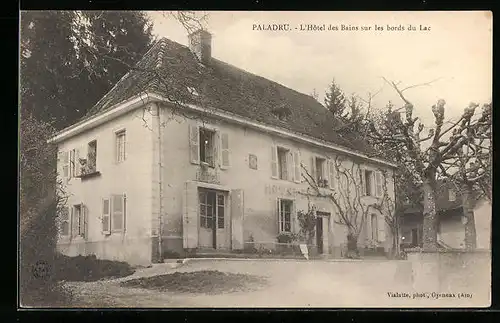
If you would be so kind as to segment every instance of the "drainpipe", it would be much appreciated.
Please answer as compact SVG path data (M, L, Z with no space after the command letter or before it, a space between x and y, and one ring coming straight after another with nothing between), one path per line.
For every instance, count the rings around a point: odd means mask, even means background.
M159 257L158 255L159 262L163 262L162 241L162 226L163 204L162 177L163 170L162 165L162 134L161 127L162 129L161 118L161 111L160 107L158 103L155 104L155 109L157 113L158 131L158 148L159 152L158 164L159 172L158 176L159 194L159 207L158 224L159 222L158 231L158 249Z

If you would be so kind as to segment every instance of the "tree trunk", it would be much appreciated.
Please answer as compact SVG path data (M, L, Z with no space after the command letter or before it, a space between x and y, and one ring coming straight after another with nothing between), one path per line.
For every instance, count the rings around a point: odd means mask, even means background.
M474 200L473 202L474 197L471 183L463 185L462 195L463 211L465 219L465 246L466 250L474 250L476 247L476 234L475 221L473 208Z
M347 236L347 258L359 258L358 241L358 237L356 234L349 232Z
M423 188L424 196L423 226L423 248L427 250L437 250L437 216L435 200L435 172L429 173L424 180Z

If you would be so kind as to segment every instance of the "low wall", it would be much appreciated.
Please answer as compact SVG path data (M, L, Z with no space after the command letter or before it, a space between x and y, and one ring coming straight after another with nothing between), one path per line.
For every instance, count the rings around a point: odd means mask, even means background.
M489 306L490 302L491 286L491 252L486 250L479 250L472 252L468 252L460 250L444 250L440 251L408 251L408 260L411 264L412 270L412 287L415 292L429 293L470 294L471 298L471 302L478 306Z
M120 239L95 241L75 240L68 242L59 242L57 246L58 251L68 256L74 256L83 255L81 256L94 255L100 259L104 259L120 261L125 261L132 265L148 265L151 263L152 249L152 238L132 238L128 238Z

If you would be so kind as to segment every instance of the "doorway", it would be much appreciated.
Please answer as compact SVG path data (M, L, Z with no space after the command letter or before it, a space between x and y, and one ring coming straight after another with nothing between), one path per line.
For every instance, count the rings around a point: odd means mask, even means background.
M323 254L323 217L318 215L316 219L316 240L317 250L319 254Z
M419 229L415 228L411 230L411 246L413 247L417 247L419 245L418 236L418 230Z
M226 198L224 193L216 190L200 189L199 194L199 247L206 248L217 249L226 247Z

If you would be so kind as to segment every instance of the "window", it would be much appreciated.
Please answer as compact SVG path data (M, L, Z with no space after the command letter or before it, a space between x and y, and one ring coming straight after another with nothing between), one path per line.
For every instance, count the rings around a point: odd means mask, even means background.
M367 196L371 196L373 195L372 188L372 178L373 172L369 170L365 170L365 191Z
M88 173L92 173L96 172L96 168L97 148L97 141L95 140L88 143L87 163L87 171Z
M378 225L377 216L376 214L372 214L371 217L371 239L375 241L378 241Z
M125 230L125 214L126 216L125 210L126 200L125 195L112 195L111 200L111 207L112 211L111 218L111 230L114 232L120 232Z
M215 132L211 130L200 128L199 134L200 138L199 137L200 147L200 162L205 163L212 167L216 166L215 165L215 147L214 142L215 144L214 136L215 138Z
M58 172L61 177L66 180L69 178L69 152L62 152L62 151L58 153Z
M61 236L69 236L70 232L70 214L69 209L68 207L64 207L61 211L60 226L60 232Z
M73 205L73 215L74 219L75 231L76 236L85 237L86 235L86 222L84 208L83 204Z
M125 161L126 157L125 146L126 148L126 132L127 131L123 130L116 133L116 162L119 163Z
M288 180L289 176L288 171L288 164L287 162L288 150L281 147L277 147L278 166L278 170L279 178L284 180Z
M452 202L456 200L456 193L454 189L450 188L448 191L449 195L449 202L450 200Z
M316 179L318 183L322 183L326 178L324 172L325 174L324 167L325 163L325 159L317 157L316 156L315 161Z
M278 201L278 205L279 227L279 231L280 233L285 232L291 232L291 222L292 216L293 200L279 199Z
M199 192L200 219L200 227L209 229L213 229L213 226L217 225L217 228L222 229L225 227L225 197L223 193L214 191L209 191L203 190Z

